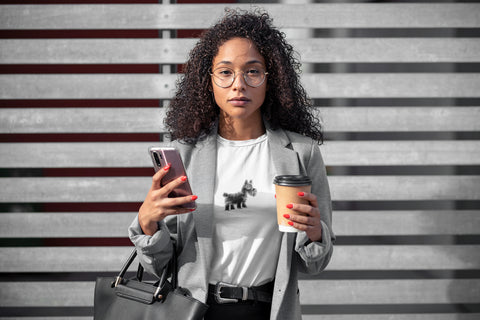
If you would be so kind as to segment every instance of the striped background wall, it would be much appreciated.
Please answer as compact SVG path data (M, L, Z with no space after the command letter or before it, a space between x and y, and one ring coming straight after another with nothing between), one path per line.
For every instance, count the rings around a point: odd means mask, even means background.
M300 288L304 319L350 320L355 319L479 319L480 308L480 4L442 1L423 3L408 1L362 1L335 3L294 3L258 4L270 13L276 25L285 30L305 66L302 79L324 122L327 140L321 148L327 165L334 203L334 229L338 238L332 262L323 274L313 277L301 276ZM0 10L0 319L92 319L94 278L101 275L114 275L131 249L126 230L149 188L152 170L147 147L164 141L163 108L174 91L178 65L182 64L201 29L207 28L222 15L225 6L249 8L250 4L170 4L154 1L27 1L3 1Z

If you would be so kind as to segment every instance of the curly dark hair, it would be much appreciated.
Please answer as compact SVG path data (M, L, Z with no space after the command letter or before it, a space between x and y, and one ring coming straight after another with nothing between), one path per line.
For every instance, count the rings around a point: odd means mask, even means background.
M256 10L252 12L228 9L224 18L212 27L203 33L199 41L190 53L189 58L184 69L185 75L177 84L177 91L168 108L165 123L173 140L180 140L190 143L195 143L210 133L214 127L219 115L219 109L214 100L211 87L211 79L209 72L214 58L218 52L218 48L227 41L237 37L246 38L252 41L259 52L264 58L268 73L266 98L260 109L264 118L274 130L280 128L302 134L322 143L323 137L320 121L313 115L313 106L300 82L299 76L301 63L294 57L293 47L286 42L284 34L272 26L272 20L267 13Z

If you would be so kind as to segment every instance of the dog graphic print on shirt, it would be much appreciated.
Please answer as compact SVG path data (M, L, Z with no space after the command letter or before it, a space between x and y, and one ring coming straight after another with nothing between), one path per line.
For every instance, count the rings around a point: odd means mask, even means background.
M252 180L245 180L240 192L234 193L223 193L223 197L225 198L225 211L234 210L236 205L237 209L247 208L246 202L247 200L247 195L255 197L257 190L253 186Z

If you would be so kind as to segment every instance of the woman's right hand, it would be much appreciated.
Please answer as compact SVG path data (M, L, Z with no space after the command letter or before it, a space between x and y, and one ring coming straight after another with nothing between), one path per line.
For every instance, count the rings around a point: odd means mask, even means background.
M190 212L195 210L179 207L182 205L194 201L198 198L195 196L188 196L172 198L168 197L169 193L173 191L176 187L186 182L187 176L180 177L170 182L162 187L161 182L162 179L170 169L170 165L165 166L162 170L158 170L152 179L152 185L144 201L139 210L138 219L141 227L144 233L151 236L158 230L158 226L157 222L162 221L167 215L181 214Z

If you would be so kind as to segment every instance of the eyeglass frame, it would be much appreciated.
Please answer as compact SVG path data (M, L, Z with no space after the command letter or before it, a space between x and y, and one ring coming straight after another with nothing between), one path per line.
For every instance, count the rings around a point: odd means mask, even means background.
M214 70L211 70L211 67L209 73L213 78L213 81L218 87L223 88L228 88L232 86L238 74L237 73L234 69L227 67L218 67L214 69L216 70L222 68L228 69L232 71L233 71L233 77L231 83L227 86L222 86L218 84L215 80L215 78L217 78L213 73ZM269 73L264 70L263 73L264 77L261 83L255 86L250 85L247 80L246 78L245 71L240 71L243 75L244 80L246 84L250 87L255 88L259 87L265 82L266 78L266 77Z

